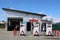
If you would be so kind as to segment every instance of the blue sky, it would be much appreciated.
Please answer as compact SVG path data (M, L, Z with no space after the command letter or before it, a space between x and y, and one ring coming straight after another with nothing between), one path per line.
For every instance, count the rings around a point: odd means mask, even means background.
M56 18L60 18L60 0L0 0L0 20L4 20L5 19L4 12L3 13L2 8L9 8L7 7L12 8L18 10L22 10L26 11L31 12L41 13L42 11L42 13L47 15L48 16L52 16Z

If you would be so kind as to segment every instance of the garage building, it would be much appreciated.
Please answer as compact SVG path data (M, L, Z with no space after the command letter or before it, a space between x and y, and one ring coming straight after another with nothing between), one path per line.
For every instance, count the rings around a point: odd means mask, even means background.
M30 12L29 12L18 10L7 8L2 8L4 11L6 15L6 21L5 19L6 23L6 28L5 26L6 31L10 31L15 30L13 29L17 26L15 25L18 25L18 29L16 30L19 30L20 26L20 25L22 22L26 25L26 29L27 31L31 31L32 27L31 24L30 19L37 19L40 24L39 28L40 26L40 30L41 30L41 26L42 22L41 19L45 16L47 16L45 14L41 14Z

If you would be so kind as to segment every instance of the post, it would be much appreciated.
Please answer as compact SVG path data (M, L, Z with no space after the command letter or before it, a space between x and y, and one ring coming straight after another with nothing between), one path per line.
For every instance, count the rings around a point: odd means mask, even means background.
M13 36L16 36L16 29L14 29L13 34Z

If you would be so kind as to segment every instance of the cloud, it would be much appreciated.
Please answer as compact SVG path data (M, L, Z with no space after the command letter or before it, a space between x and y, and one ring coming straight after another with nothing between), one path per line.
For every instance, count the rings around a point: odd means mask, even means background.
M46 16L42 18L42 20L46 20L46 19L50 21L51 21L51 18L53 23L57 23L60 22L60 18L55 18L51 16Z
M47 20L45 19L50 20L54 18L51 16L46 16L41 19L43 20Z
M60 18L54 18L54 23L56 23L60 22Z
M37 12L40 14L46 14L45 11L40 11L42 12Z

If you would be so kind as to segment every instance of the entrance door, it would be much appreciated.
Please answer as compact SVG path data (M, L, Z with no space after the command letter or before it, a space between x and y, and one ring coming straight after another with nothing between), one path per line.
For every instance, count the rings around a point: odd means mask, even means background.
M11 21L11 29L13 30L15 27L17 31L18 29L19 31L20 25L20 21L17 20L13 21L15 20ZM16 26L17 26L17 27L16 28Z
M42 23L41 31L44 32L46 32L46 23Z
M10 25L8 27L9 32L10 31L14 30L15 27L17 31L18 29L19 31L20 25L20 21L16 20L10 20ZM17 29L16 27L17 25ZM9 23L8 22L8 24L9 24Z
M16 27L16 30L19 30L20 28L20 22L24 20L23 19L15 18L8 18L7 30L9 31L13 31Z
M27 31L31 31L31 23L29 22L27 22Z

